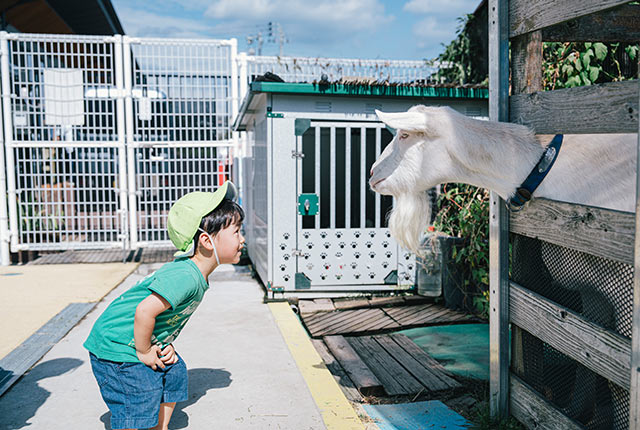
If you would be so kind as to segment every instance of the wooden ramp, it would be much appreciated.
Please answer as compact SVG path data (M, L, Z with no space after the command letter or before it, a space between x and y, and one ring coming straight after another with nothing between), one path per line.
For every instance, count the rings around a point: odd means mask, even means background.
M425 391L430 392L438 392L455 389L461 386L442 366L407 337L400 334L354 337L330 336L324 337L324 342L353 384L362 395L382 395L381 387L387 395L393 396L418 394Z
M416 305L384 307L344 310L331 310L326 304L322 311L318 310L321 306L307 305L301 306L301 318L312 337L316 338L331 335L364 334L385 331L398 330L421 326L462 323L467 322L477 322L476 318L462 312L451 310L439 305L429 303Z

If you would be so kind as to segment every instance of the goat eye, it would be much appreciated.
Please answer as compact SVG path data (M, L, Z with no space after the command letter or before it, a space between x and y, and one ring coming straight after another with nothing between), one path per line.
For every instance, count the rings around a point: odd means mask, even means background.
M409 134L407 133L401 133L400 138L403 139L407 139L409 136Z

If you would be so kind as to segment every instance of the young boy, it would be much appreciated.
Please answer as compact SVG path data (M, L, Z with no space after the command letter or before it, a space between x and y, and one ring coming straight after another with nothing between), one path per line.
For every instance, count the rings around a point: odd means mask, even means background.
M238 263L244 242L240 229L245 216L242 208L235 202L237 192L232 182L227 182L213 193L195 192L187 194L174 203L168 214L168 230L171 241L179 249L176 260L166 264L114 300L98 319L84 345L89 352L93 372L104 400L111 412L111 425L113 429L132 429L149 428L166 430L176 402L187 400L187 369L182 359L176 352L172 344L200 302L208 286L208 277L219 264Z

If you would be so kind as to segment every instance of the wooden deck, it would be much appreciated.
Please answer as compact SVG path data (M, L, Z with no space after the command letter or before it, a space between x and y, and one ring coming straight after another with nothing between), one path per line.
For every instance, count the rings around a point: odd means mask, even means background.
M443 306L431 303L426 303L414 305L406 305L406 300L397 297L393 297L383 301L373 302L369 300L365 304L364 299L360 301L351 300L359 306L368 306L361 309L345 309L344 304L338 305L337 301L331 304L327 302L300 301L299 305L301 318L304 324L313 338L317 338L331 335L368 334L423 326L478 322L474 316L461 312L448 309ZM400 303L404 306L387 306L391 303ZM380 303L388 307L374 307ZM336 308L340 310L332 310Z
M461 386L442 366L407 337L400 334L355 337L329 336L323 338L324 345L317 339L314 344L340 384L353 400L360 400L357 391L362 395L387 395L391 396L414 395L424 392L434 393L461 388Z

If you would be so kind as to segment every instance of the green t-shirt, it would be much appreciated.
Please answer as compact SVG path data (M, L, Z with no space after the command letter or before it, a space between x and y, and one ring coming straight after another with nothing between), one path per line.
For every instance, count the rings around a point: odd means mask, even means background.
M118 362L139 362L135 349L134 336L134 319L136 308L140 302L154 292L166 299L171 307L157 316L151 342L163 347L173 342L201 301L209 285L196 265L189 259L178 259L165 265L139 282L112 302L95 323L83 347L102 359Z

